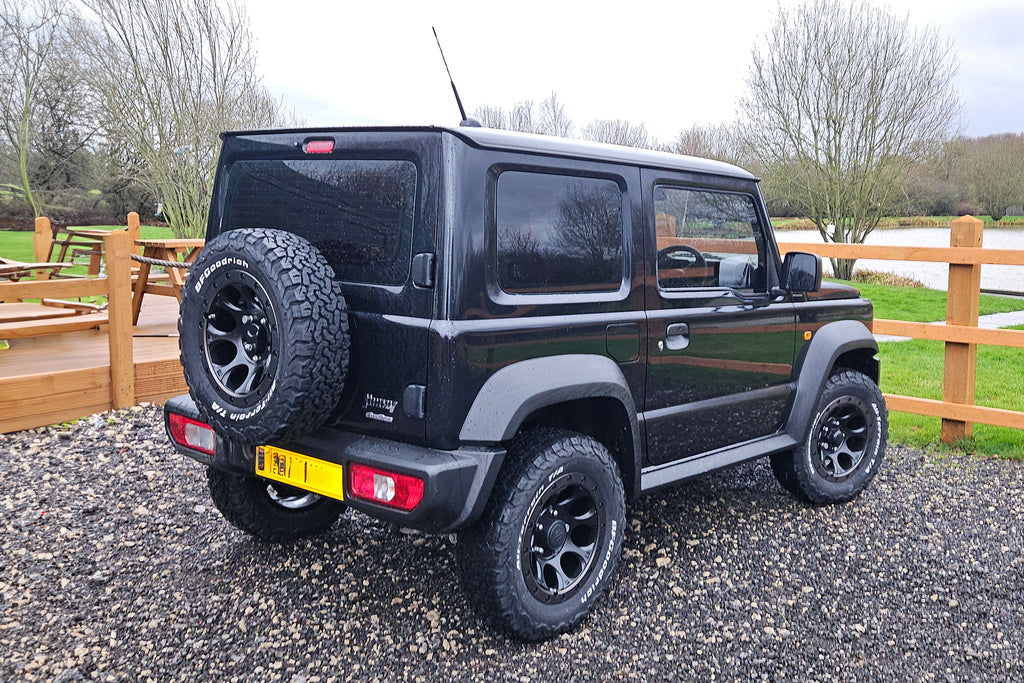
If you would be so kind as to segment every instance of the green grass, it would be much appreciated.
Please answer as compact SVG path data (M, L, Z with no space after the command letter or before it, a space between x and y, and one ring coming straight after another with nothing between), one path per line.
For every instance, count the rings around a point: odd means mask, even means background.
M925 340L911 340L903 342L886 342L879 345L882 368L882 392L940 400L942 396L944 342ZM1024 431L986 425L975 424L973 436L950 448L939 444L941 419L902 413L890 413L890 441L909 446L943 451L959 450L980 455L1024 460ZM976 373L976 405L1024 411L1024 394L1019 390L1024 384L1024 349L984 346L979 346Z
M923 288L897 287L857 282L836 281L844 284L849 284L855 287L874 304L874 318L917 322L931 322L945 320L947 292ZM980 298L980 315L1024 310L1024 299L982 294Z
M0 231L0 257L18 261L31 262L35 261L33 245L33 232L11 231ZM141 238L148 239L171 238L173 234L169 228L143 225L140 229ZM85 264L61 271L70 274L85 274L87 270ZM107 230L124 227L122 226L87 226L91 230Z

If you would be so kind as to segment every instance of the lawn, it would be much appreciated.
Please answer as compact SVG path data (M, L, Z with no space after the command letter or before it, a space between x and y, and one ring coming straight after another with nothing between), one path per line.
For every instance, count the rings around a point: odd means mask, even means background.
M33 231L0 231L0 257L18 261L35 262L33 246ZM141 237L147 239L171 238L173 235L170 228L144 225L140 228ZM83 265L62 271L71 274L85 274L87 268ZM123 226L87 226L91 230L108 230L116 228L123 228Z
M886 342L879 345L882 368L881 388L884 392L939 400L942 396L944 342L924 340L911 340L904 342ZM1024 349L984 346L979 346L976 375L976 404L1024 412L1024 396L1020 390L1024 383ZM956 449L988 456L1001 456L1024 461L1024 431L978 424L974 426L974 436L956 445ZM946 448L939 446L941 420L936 418L900 413L890 413L890 441L920 448Z
M944 291L921 288L887 286L858 282L854 283L845 282L842 284L851 284L874 303L874 314L875 318L916 322L932 322L945 320L947 293ZM1024 310L1024 299L982 294L980 298L980 315L1013 311Z
M884 342L879 345L882 368L881 386L883 392L938 400L942 397L944 342L925 340L912 340L901 342ZM1024 397L1019 388L1024 385L1024 350L979 345L976 378L976 401L977 405L1024 411ZM944 320L946 312L946 292L923 288L899 287L861 283L852 283L874 303L876 318L925 322ZM957 445L957 449L989 456L1001 456L1024 460L1024 431L976 424L973 437ZM950 448L939 444L941 419L893 412L890 416L890 441L915 447L945 450ZM1024 300L981 294L980 315L1024 309Z

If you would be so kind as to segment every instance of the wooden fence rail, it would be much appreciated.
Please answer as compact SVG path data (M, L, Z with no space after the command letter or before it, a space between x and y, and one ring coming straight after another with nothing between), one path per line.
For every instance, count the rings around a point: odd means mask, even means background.
M978 328L981 264L1024 266L1024 250L982 249L983 222L969 215L952 221L950 247L879 246L873 245L817 243L779 243L780 251L810 251L824 257L851 259L867 258L874 259L949 263L946 325L878 319L873 322L874 333L943 341L945 345L943 396L942 401L889 394L885 394L887 403L892 410L942 418L941 439L947 444L971 435L974 422L1024 430L1024 413L974 405L977 356L977 344L1024 348L1024 331Z

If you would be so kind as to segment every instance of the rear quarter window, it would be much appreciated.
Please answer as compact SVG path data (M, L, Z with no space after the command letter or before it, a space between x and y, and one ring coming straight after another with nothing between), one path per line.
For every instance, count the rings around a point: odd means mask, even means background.
M322 252L341 280L380 285L402 285L408 278L416 200L417 169L414 163L404 160L373 160L304 159L300 160L244 160L235 162L229 169L222 224L224 230L244 228L270 228L283 230L305 237Z
M616 182L604 179L519 171L505 171L498 176L496 196L497 280L503 291L518 294L571 292L612 292L619 289L623 281L624 267L622 192Z

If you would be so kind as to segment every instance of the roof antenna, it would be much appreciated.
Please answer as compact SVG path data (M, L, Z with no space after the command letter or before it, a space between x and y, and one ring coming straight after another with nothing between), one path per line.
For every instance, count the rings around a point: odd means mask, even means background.
M452 89L462 118L459 126L470 127L480 127L480 123L474 119L468 118L466 114L455 84L450 72L448 65L437 35L436 28L432 27L433 32L447 72L448 73Z

